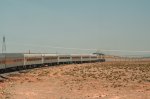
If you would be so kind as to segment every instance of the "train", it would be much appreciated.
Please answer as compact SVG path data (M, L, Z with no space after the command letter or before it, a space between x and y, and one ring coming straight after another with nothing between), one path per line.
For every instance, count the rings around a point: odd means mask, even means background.
M69 55L65 54L51 54L45 53L47 54L43 53L44 54L40 53L1 53L0 56L0 70L12 69L16 68L14 69L25 68L41 66L50 65L66 64L75 63L79 63L96 62L103 62L106 60L102 57L104 56L92 54L67 54Z

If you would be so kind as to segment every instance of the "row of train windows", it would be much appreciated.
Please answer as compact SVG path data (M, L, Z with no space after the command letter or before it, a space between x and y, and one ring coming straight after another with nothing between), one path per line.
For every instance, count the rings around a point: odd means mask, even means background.
M20 62L24 60L25 59L15 59L14 62Z
M6 59L8 60L2 60L1 59L0 64L10 63L17 62L23 62L23 59L12 59L14 60L10 59Z
M96 57L90 57L93 58L98 58Z
M89 57L81 57L84 58L91 58Z
M25 60L29 61L38 61L43 59L40 58L29 58Z
M81 60L81 57L72 57L72 59L79 59L80 58Z
M50 60L57 59L57 57L47 57L43 59L47 60Z
M83 56L82 58L91 58L88 56ZM71 57L74 58L80 58L82 57ZM90 57L93 58L98 58L96 57Z
M59 59L70 59L70 57L59 57Z

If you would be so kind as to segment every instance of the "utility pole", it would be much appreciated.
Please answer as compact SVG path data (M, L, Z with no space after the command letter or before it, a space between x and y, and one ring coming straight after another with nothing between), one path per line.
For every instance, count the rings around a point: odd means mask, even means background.
M2 47L2 54L5 53L6 53L6 45L5 36L3 36L3 40Z
M6 45L5 36L3 36L3 37L2 50L2 55L4 55L4 59L5 69L6 67Z

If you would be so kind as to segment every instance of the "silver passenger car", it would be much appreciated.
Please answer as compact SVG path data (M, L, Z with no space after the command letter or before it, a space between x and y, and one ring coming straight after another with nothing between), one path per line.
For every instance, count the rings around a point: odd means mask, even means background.
M56 54L43 54L43 61L44 59L43 63L45 64L54 63L58 63L58 55Z
M28 65L32 65L43 64L43 58L42 54L24 54L24 66Z
M58 62L61 63L71 62L71 55L67 55L59 54L58 57Z
M71 54L71 58L72 62L76 62L74 63L78 62L81 62L82 58L80 54Z
M23 54L21 53L2 53L4 54L0 54L0 69L11 68L21 66L23 66L24 61Z

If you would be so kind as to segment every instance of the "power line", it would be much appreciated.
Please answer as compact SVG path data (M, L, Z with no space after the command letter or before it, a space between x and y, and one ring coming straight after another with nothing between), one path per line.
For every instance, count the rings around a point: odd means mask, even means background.
M26 44L22 44L25 46L35 47L44 48L48 48L59 49L72 50L80 50L93 51L107 52L129 52L133 53L131 52L136 53L150 53L150 50L124 50L112 49L108 50L110 49L98 49L92 48L94 49L82 48L76 48L64 47L60 46L62 47L58 46L42 46L36 45Z
M45 48L49 48L60 49L73 50L92 50L96 51L98 49L92 49L80 48L74 48L64 47L52 46L42 46L36 45L24 44L24 46L36 47Z
M134 50L100 50L102 51L115 52L132 52L145 53L150 53L150 51L146 51L136 50L132 51Z

